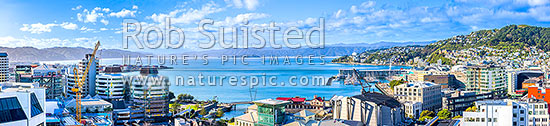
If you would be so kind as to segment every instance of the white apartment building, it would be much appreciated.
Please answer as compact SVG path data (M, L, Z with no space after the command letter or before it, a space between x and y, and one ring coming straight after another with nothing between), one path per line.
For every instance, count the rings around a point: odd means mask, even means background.
M507 99L503 100L497 100L477 101L475 106L479 109L475 112L464 112L463 117L464 121L463 124L469 126L548 126L548 108L545 102L533 101L518 101Z
M0 126L42 126L46 125L45 102L45 88L35 88L36 85L31 84L15 83L2 83L0 87Z
M116 100L119 101L124 100L125 93L127 93L126 88L126 84L124 81L124 77L121 73L120 75L121 69L120 67L106 67L104 71L104 73L101 73L96 76L96 94L103 99L110 101Z
M422 110L427 110L436 111L442 107L441 85L440 87L440 85L429 82L412 82L410 83L402 84L394 87L394 93L397 97L397 99L401 102L408 102L406 101L414 102L418 102L422 103Z
M529 99L528 104L528 112L527 110L528 116L528 126L548 126L550 122L549 123L550 119L549 118L550 116L548 112L548 105L545 101L533 99Z
M506 70L504 66L484 65L482 66L469 66L466 72L466 78L467 78L465 83L467 92L468 91L477 91L475 92L480 93L499 92L498 95L504 95L506 92L506 86L507 82L506 77Z
M9 74L9 61L7 52L0 52L0 82L8 82L10 77Z

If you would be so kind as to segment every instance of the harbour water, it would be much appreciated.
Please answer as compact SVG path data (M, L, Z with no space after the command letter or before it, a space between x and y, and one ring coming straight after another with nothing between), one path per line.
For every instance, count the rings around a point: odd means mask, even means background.
M339 82L335 82L331 85L311 85L313 84L303 85L299 84L295 85L290 85L289 78L298 77L293 81L299 83L302 76L308 77L311 84L311 77L317 76L321 76L326 79L338 74L338 69L349 69L353 68L363 70L370 70L389 69L389 66L354 65L338 64L330 64L331 58L324 58L325 65L321 63L324 62L318 58L312 61L313 65L308 64L308 58L303 59L303 64L297 64L295 58L290 58L291 64L283 64L283 59L279 59L279 65L271 65L266 58L265 65L261 58L246 58L247 65L242 64L240 60L236 60L237 64L233 64L233 59L223 64L219 58L213 58L208 60L208 65L203 65L204 61L199 58L198 60L189 60L187 65L182 65L180 61L177 65L164 64L168 66L174 69L159 70L159 74L168 77L171 83L170 89L175 95L182 94L189 94L200 100L210 100L215 99L222 102L237 102L263 99L281 97L293 97L297 96L311 99L316 95L319 97L323 97L327 100L335 95L350 96L359 94L361 86L345 85L339 84ZM260 78L263 76L275 76L277 80L273 80L278 85L274 86L269 84L264 85L260 84L251 89L249 85L242 86L240 83L235 86L231 85L227 81L222 81L222 85L218 84L213 86L207 84L191 86L187 85L176 85L176 78L190 76L197 77L200 75L207 76L212 76L218 79L222 76L243 76L247 77L256 76ZM248 105L238 105L237 111L227 112L224 118L231 118L242 114ZM103 65L122 64L122 59L102 59L99 64ZM57 63L68 64L75 63L78 61L52 61L44 63ZM400 66L393 66L392 69L408 68ZM155 58L152 65L158 65ZM136 72L132 72L124 74L139 74ZM207 78L202 81L207 83Z

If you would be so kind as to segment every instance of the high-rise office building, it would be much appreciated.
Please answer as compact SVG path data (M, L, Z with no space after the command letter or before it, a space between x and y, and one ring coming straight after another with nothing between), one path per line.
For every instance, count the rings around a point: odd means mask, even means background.
M66 71L65 76L66 74L66 80L67 86L66 84L67 90L66 88L67 94L68 96L74 98L76 97L76 92L73 92L71 89L76 87L77 85L76 80L74 79L76 74L74 73L73 68L76 68L75 67L79 70L78 77L84 76L83 75L83 71L84 73L91 56L91 54L86 54L86 56L78 65L71 67L69 67ZM92 61L88 73L86 78L85 76L85 81L82 85L82 89L80 89L82 94L82 98L88 95L93 96L95 96L96 90L95 92L96 78L96 73L98 73L99 69L99 61L98 59L94 57Z
M142 122L149 123L153 124L166 122L168 116L169 110L169 81L167 77L161 76L158 75L158 70L155 68L142 68L139 76L134 76L132 81L129 83L130 87L131 95L133 106L131 106L132 110L132 119L138 120L142 119Z
M119 73L122 72L120 67L105 67L103 71L103 73L98 74L96 78L96 94L100 96L101 98L106 100L109 101L117 100L118 101L124 100L125 97L127 92L127 86L125 82L124 83L124 78L122 74Z
M6 52L0 52L0 82L5 82L9 81L9 62L8 53Z

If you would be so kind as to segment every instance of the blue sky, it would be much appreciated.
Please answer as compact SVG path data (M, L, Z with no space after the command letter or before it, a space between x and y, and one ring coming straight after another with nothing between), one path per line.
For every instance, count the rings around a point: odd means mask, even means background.
M385 41L405 42L414 41L427 41L444 39L455 35L466 34L476 30L498 28L512 24L525 24L546 27L550 26L550 0L414 0L350 1L308 0L304 1L286 0L235 0L213 1L69 1L34 1L2 0L0 4L0 32L0 46L9 47L17 47L30 46L38 48L61 47L86 47L91 48L96 40L100 40L103 48L122 49L121 23L124 18L136 19L146 25L160 25L165 17L171 17L173 26L185 29L185 45L182 49L163 50L159 52L199 50L196 45L198 41L208 41L206 37L200 34L196 29L200 19L209 18L225 27L240 26L243 18L249 19L250 24L261 26L274 22L283 28L293 26L306 29L318 25L318 18L325 18L326 32L326 44L349 43L371 43ZM158 50L146 50L140 51L151 52L158 52ZM131 44L130 50L136 50Z

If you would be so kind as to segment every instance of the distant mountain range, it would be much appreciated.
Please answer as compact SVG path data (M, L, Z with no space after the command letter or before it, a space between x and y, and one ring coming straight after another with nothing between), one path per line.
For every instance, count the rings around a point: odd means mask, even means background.
M313 49L306 47L298 49L291 49L287 48L279 49L266 48L262 49L226 49L190 52L184 54L189 55L199 55L208 54L209 56L236 55L263 56L261 55L270 56L272 55L277 56L293 56L300 55L305 56L310 55L321 56L319 55L332 56L336 56L347 55L357 51L359 53L369 50L389 48L398 46L415 45L427 45L436 41L429 41L427 42L387 42L369 43L341 44L328 45L323 49ZM45 61L68 60L76 60L84 58L84 55L93 51L92 49L80 47L59 47L39 49L32 47L20 47L14 48L0 47L0 51L7 51L12 62L30 62ZM129 55L133 57L149 55L150 53L137 52L115 49L104 49L99 51L97 55L99 55L103 58L121 58Z
M252 48L246 49L227 49L213 50L194 52L184 53L190 55L200 55L207 54L210 56L233 55L242 56L242 55L255 56L295 56L300 55L304 56L311 55L318 56L323 55L328 57L331 56L337 56L348 55L354 52L360 53L368 50L372 50L389 48L399 46L415 45L419 45L424 46L436 41L427 41L425 42L387 42L369 43L365 43L343 44L343 43L325 46L325 48L321 49L315 49L307 47L303 47L298 49L292 49L288 48L276 49L271 48L257 49Z
M48 48L40 49L32 47L20 47L14 48L0 47L0 51L8 51L8 56L11 62L30 62L45 61L68 60L75 60L84 58L85 54L91 53L93 50L89 48L77 47L60 47ZM104 49L97 52L97 55L101 55L101 58L122 58L122 56L129 56L146 55L145 53L141 53L121 50L115 49Z

